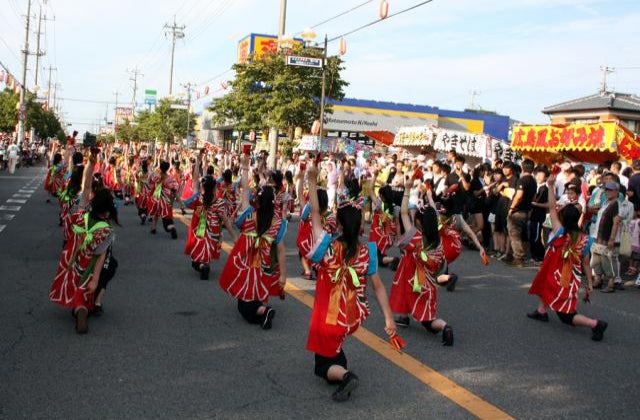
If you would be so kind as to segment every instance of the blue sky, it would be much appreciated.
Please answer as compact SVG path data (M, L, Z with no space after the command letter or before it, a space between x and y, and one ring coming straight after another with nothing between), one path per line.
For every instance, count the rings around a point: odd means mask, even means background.
M345 89L348 97L429 105L460 111L471 104L471 90L480 92L475 104L528 123L543 123L548 119L539 111L546 106L598 92L601 77L600 66L606 65L618 68L609 78L609 85L621 92L640 93L640 57L637 46L640 35L640 2L633 0L436 0L428 4L370 27L347 37L346 70L343 77L351 84ZM207 99L223 94L219 83L232 77L227 71L235 59L238 40L250 33L277 33L280 0L47 0L34 0L33 14L41 3L49 19L55 15L55 24L47 22L43 41L47 50L40 67L52 65L58 68L53 78L62 85L59 94L63 99L64 117L80 131L88 129L107 113L112 120L113 105L72 101L76 99L114 101L114 91L120 91L120 101L132 101L132 87L127 70L138 67L142 73L137 101L142 102L144 88L157 89L160 96L168 94L170 40L164 37L163 25L176 15L178 24L184 24L186 37L177 43L173 93L180 90L179 83L194 82L202 92L207 84L213 93L197 102L200 107ZM0 15L0 60L19 76L21 67L18 57L24 38L22 14L26 12L26 0L3 0ZM288 0L286 33L294 34L365 1L360 0ZM331 38L376 19L379 0L374 0L351 13L316 28L318 39L327 34ZM390 14L420 2L416 0L389 0ZM339 46L335 42L329 45L329 54L336 54ZM33 86L33 70L28 74L28 86ZM29 67L33 69L35 60L30 56Z

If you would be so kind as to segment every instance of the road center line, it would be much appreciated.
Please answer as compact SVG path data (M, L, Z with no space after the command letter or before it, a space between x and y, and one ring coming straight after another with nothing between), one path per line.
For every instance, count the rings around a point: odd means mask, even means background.
M365 328L361 327L353 335L356 339L417 379L429 387L480 419L512 419L512 416L474 394L440 373L407 354L393 350L390 344ZM312 309L315 297L288 281L285 288L287 293L297 300ZM190 219L174 212L175 217L188 227L190 223ZM233 247L229 244L223 241L222 250L228 253Z

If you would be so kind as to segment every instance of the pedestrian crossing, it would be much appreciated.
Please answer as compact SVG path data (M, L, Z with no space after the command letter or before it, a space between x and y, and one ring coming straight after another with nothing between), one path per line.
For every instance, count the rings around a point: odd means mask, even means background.
M11 222L22 208L25 205L35 192L38 186L42 182L42 178L39 174L34 177L22 177L29 180L28 182L20 187L17 192L12 195L12 197L6 200L5 204L0 205L0 234L6 229L8 225L6 222Z

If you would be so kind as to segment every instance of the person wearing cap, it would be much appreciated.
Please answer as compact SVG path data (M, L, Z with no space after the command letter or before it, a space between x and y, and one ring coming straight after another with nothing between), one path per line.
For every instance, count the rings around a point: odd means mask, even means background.
M595 234L595 242L592 247L591 252L592 253L591 264L596 277L594 285L597 288L607 281L607 287L601 291L606 293L615 292L614 281L618 274L618 256L620 241L620 232L621 218L619 214L620 207L618 200L619 185L615 182L609 181L604 184L606 200L603 206L599 209L596 222L594 228Z

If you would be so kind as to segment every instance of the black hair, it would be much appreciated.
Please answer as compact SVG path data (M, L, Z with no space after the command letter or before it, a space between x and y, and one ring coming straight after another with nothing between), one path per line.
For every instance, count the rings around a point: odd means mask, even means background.
M73 165L81 165L83 162L83 156L81 152L74 152L72 156L72 161Z
M97 190L105 189L104 181L101 173L99 172L94 172L92 176L91 190L94 192L99 191Z
M388 185L385 185L379 188L379 195L383 203L384 210L387 210L393 215L395 205L393 201L394 195L392 188Z
M284 177L281 171L277 170L276 171L272 171L270 174L270 179L274 184L276 189L279 190L282 186Z
M214 202L214 193L216 185L216 181L213 176L207 175L202 179L203 197L203 201L206 207L210 205Z
M233 173L232 173L231 169L227 169L223 172L222 177L226 184L231 184L232 182Z
M293 184L294 183L293 178L293 173L289 170L287 170L284 175L285 178L287 183L289 184Z
M77 165L73 167L72 173L67 186L67 192L69 197L73 199L78 195L80 191L82 186L82 182L84 167L83 165Z
M328 206L328 195L326 190L324 189L317 189L317 191L319 207L320 214L322 214L327 210Z
M173 163L173 165L176 169L180 169L181 164L180 160L175 160Z
M144 173L144 174L148 173L148 160L143 160L141 164L142 173Z
M454 161L455 162L460 162L464 164L466 161L465 157L461 155L457 154L456 155Z
M535 166L534 173L543 172L545 175L545 177L548 177L550 173L548 169L545 165L540 165L536 167Z
M118 217L117 210L115 206L113 197L110 191L102 189L95 192L91 201L90 217L95 220L101 220L100 215L107 212L109 213L109 219L113 220L118 225Z
M115 165L116 163L116 158L115 156L111 156L108 161L109 164L111 165Z
M134 164L135 160L133 156L130 156L128 160L130 166L132 166Z
M526 159L522 161L521 166L522 168L522 172L528 173L532 173L534 168L534 164L533 160L530 159Z
M159 166L162 173L166 173L168 170L170 166L169 162L165 161L161 161L163 162L160 162L160 166Z
M358 247L362 217L361 211L354 207L348 205L338 209L337 214L337 219L342 228L342 235L338 238L346 246L345 260L347 263L356 255Z
M434 208L429 206L423 208L416 213L416 222L418 222L416 227L422 232L423 248L428 249L437 247L440 243L440 236L438 228L438 216Z
M576 206L572 205L568 205L560 210L559 215L562 225L567 233L580 232L581 230L578 225L581 214L580 210Z
M347 190L347 192L348 198L355 199L360 195L361 189L360 185L357 178L353 177L348 177L344 179L344 184Z
M210 165L207 168L206 174L209 175L213 175L215 171L215 170L214 166Z
M274 205L273 201L275 196L273 187L269 186L264 186L258 190L255 200L257 216L257 234L260 236L264 234L270 227L275 213Z
M59 153L55 153L53 159L53 164L56 165L61 163L62 159L62 155Z

